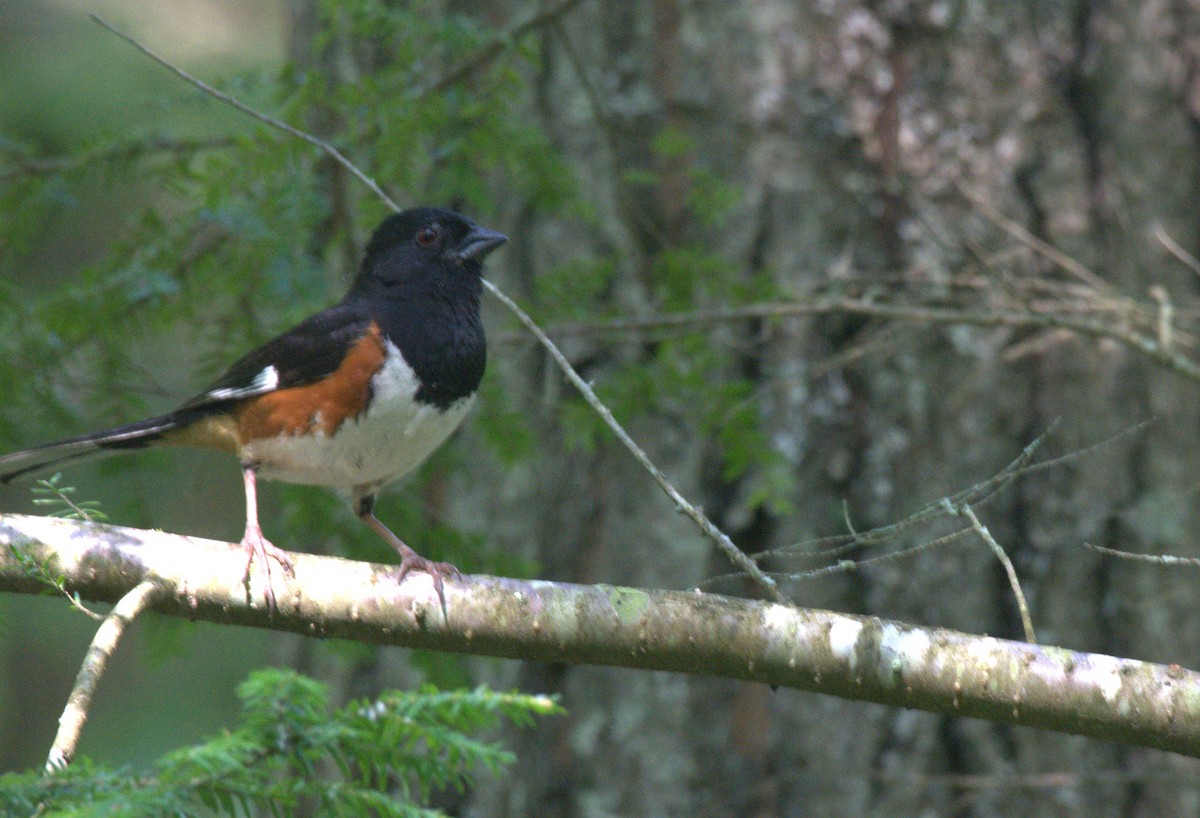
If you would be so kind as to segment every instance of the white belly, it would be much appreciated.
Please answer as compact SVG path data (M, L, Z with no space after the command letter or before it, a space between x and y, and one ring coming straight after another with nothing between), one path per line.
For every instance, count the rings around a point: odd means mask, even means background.
M382 484L398 478L415 468L452 434L463 421L475 396L459 400L444 411L415 401L418 384L415 374L389 341L386 364L372 379L372 401L367 411L345 422L330 437L322 433L299 436L285 435L257 441L245 447L243 456L260 462L259 474L264 478L294 483L328 485L347 489L368 484Z

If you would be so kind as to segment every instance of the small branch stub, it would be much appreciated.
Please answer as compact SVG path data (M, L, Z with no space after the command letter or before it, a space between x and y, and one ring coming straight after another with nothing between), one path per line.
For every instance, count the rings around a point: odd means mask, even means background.
M82 728L86 722L91 701L109 659L129 624L164 592L164 587L155 579L147 577L122 597L100 626L87 652L63 713L59 720L59 728L50 751L45 770L47 774L66 768L74 756Z

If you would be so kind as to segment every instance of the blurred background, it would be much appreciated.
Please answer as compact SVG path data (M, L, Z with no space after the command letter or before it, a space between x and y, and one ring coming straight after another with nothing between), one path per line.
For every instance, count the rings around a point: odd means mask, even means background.
M1014 561L1040 642L1196 668L1200 643L1194 571L1113 559L1083 545L1197 557L1200 235L1200 5L1192 3L715 2L707 0L391 3L367 0L99 2L21 0L0 14L0 443L14 449L165 410L196 392L244 350L339 297L384 206L315 151L211 102L87 19L96 10L195 74L340 146L401 203L450 204L513 237L487 274L538 318L675 484L780 579L798 604L1020 639L1024 631L1004 570L977 536L925 547L962 524L939 514L871 539L846 536L898 522L939 499L987 482L1037 439L1042 467L973 495L980 517ZM501 737L518 762L439 805L459 815L1195 815L1200 809L1195 760L1056 734L699 677L384 650L146 617L123 644L101 685L80 751L106 763L141 763L230 724L245 672L262 664L291 665L330 683L342 701L428 680L558 694L569 714ZM478 407L456 438L382 501L377 514L420 552L475 572L753 595L720 554L678 514L505 312L488 300L489 368ZM94 624L60 599L0 597L0 771L41 765ZM237 541L244 521L237 464L217 454L158 450L68 471L63 480L121 524ZM392 554L326 489L267 485L262 494L263 529L280 546L391 562ZM36 512L28 486L0 490L4 511Z

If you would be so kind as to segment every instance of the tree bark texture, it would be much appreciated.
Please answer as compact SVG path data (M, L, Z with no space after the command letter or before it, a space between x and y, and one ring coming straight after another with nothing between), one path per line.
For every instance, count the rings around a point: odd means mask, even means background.
M512 201L524 229L499 280L512 293L558 263L565 248L620 248L624 260L613 296L630 317L653 313L647 273L662 247L697 240L747 270L769 270L779 290L799 299L848 271L892 285L943 280L973 263L1000 288L1007 275L1061 277L1061 271L991 227L963 192L974 192L1033 235L1073 256L1107 284L1142 300L1156 284L1183 302L1195 296L1198 280L1150 235L1155 223L1197 253L1196 31L1200 10L1190 3L956 4L952 3L618 2L582 3L558 28L544 31L535 113L567 157L600 215L587 233L572 232ZM668 417L639 417L631 429L677 484L750 552L846 531L843 501L856 528L886 524L995 472L1058 418L1055 453L1085 447L1153 416L1153 427L1073 462L1030 475L979 513L1016 564L1042 642L1193 667L1200 663L1200 631L1191 572L1116 561L1082 549L1083 541L1138 552L1197 555L1196 385L1114 344L1062 332L892 322L848 315L750 323L724 340L754 349L756 393L777 447L795 467L794 513L779 516L746 505L751 480L725 481L714 466L714 445ZM561 693L569 713L561 727L524 738L514 776L474 794L481 813L515 815L862 815L1193 814L1200 804L1194 761L1008 726L790 693L780 696L757 684L530 662L509 680L521 687ZM505 383L529 387L523 409L540 419L540 446L557 453L483 499L467 488L451 502L455 519L491 530L493 543L539 559L543 577L686 589L728 566L655 492L623 453L606 442L590 457L569 449L558 437L559 376L532 354L493 356ZM788 586L804 604L1019 639L1020 622L1000 566L978 542ZM700 167L737 186L735 215L715 225L699 222L683 205ZM653 139L669 128L692 140L682 155L656 154ZM616 355L588 374L597 379L638 359ZM629 181L634 171L654 171L661 183L641 189ZM603 354L582 341L568 343L576 361ZM1008 267L985 259L1014 251L1022 260Z

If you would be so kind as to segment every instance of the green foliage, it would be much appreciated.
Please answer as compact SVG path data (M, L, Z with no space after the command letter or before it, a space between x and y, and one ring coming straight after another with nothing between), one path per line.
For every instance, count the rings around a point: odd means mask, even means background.
M0 775L0 814L53 816L77 818L212 814L231 815L413 816L440 816L444 813L424 805L441 789L465 790L479 769L495 773L514 760L508 751L472 735L506 722L529 727L536 716L559 714L560 708L547 697L495 692L484 688L446 693L427 686L416 692L390 692L373 701L356 702L332 712L324 685L290 671L270 669L254 672L238 689L243 709L238 726L218 737L168 754L147 770L109 769L80 758L66 770L46 777L35 771Z
M67 578L58 565L56 558L52 555L44 560L36 557L17 544L10 543L6 546L11 556L23 569L27 577L35 580L46 587L46 593L60 594L66 597L77 610L95 619L103 618L86 607L82 602L78 593L72 593L66 588Z
M75 487L62 485L62 473L56 473L48 478L38 480L32 491L36 496L32 504L43 507L48 511L48 516L92 522L107 522L107 515L99 509L99 501L89 500L76 501L71 497L76 491Z
M230 120L220 105L181 88L169 104L199 109L211 130L196 132L191 110L187 135L157 125L155 131L87 134L63 156L41 156L36 146L11 137L0 144L0 237L0 271L15 271L39 226L56 212L86 206L89 184L124 185L139 203L111 232L105 257L56 287L29 295L0 291L0 354L23 367L0 367L0 389L16 398L0 410L0 433L13 440L17 420L36 410L64 429L121 420L164 408L160 401L147 405L145 375L159 369L143 353L170 347L170 337L189 338L185 397L216 376L229 360L337 296L363 232L385 209L361 186L330 173L328 161L311 146L243 117ZM528 111L539 55L536 36L509 43L475 17L455 13L430 0L397 5L357 0L323 0L310 62L237 74L220 84L267 112L312 130L342 149L402 201L446 202L483 215L504 204L580 215L588 212L571 173ZM698 336L657 338L649 357L606 372L598 385L626 421L648 412L676 412L699 438L711 439L729 480L749 475L761 486L754 500L780 505L790 485L754 408L756 384L741 371L737 345L717 328ZM702 233L679 244L662 246L648 260L625 258L620 251L588 256L570 250L547 256L532 283L536 318L548 324L613 316L616 294L636 267L645 302L655 311L734 306L763 297L768 274L746 272ZM621 172L651 197L667 172L685 183L684 208L696 226L721 225L741 195L699 154L694 138L679 128L663 128L649 142L650 164ZM485 384L479 427L496 458L509 465L537 450L520 415L503 392ZM590 446L603 431L588 408L567 407L564 428L573 445ZM476 61L496 41L502 44L493 59ZM20 377L24 370L42 373L35 381ZM602 235L611 225L593 224Z
M23 569L27 577L34 579L56 592L64 592L66 577L57 564L53 556L48 560L40 560L16 544L8 543L7 548L11 556Z
M546 271L535 280L535 296L537 307L532 313L535 318L541 320L595 320L612 311L614 306L608 298L614 285L619 270L615 257L592 257L577 255Z

